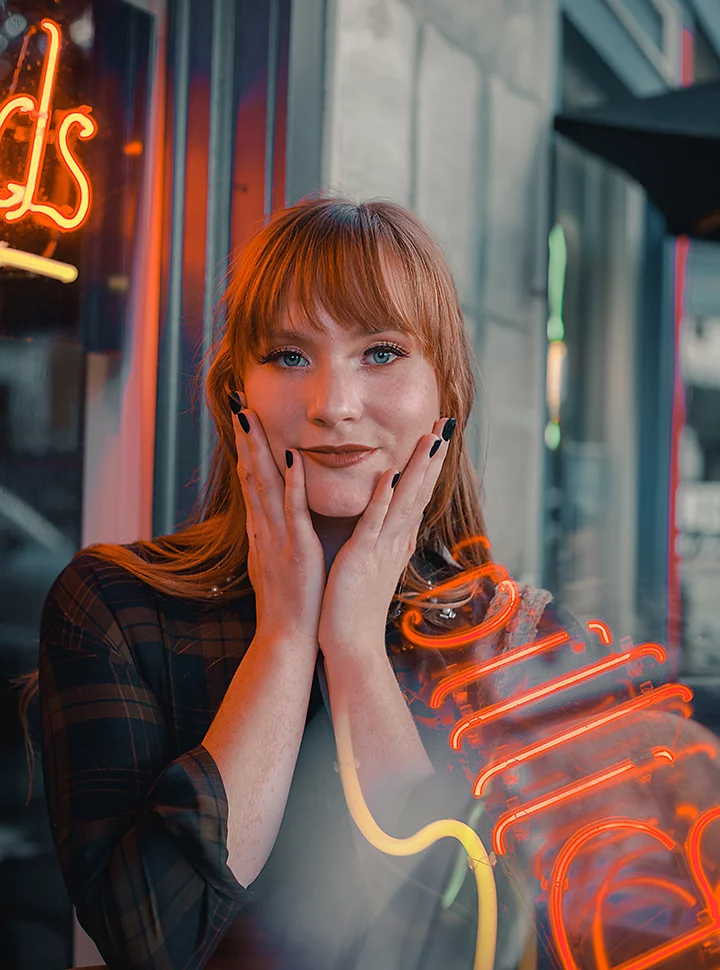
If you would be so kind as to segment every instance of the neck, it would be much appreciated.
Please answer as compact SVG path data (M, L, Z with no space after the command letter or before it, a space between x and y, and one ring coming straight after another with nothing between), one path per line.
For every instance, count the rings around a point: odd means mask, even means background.
M316 532L321 542L325 557L326 571L327 575L338 552L351 536L359 517L340 518L323 516L311 511L311 518Z

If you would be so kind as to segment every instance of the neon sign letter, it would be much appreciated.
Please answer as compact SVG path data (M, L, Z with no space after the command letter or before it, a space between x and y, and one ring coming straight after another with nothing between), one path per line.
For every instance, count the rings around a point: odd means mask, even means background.
M644 661L650 657L661 670L668 652L658 643L633 644L629 637L612 653L613 634L604 622L590 619L585 626L603 645L599 658L547 679L541 668L495 696L469 690L484 679L555 651L568 662L567 651L585 653L584 637L579 643L563 628L526 642L522 624L516 636L510 625L521 602L516 584L500 564L487 562L413 597L413 605L487 576L495 582L496 608L475 625L460 624L441 634L420 632L422 612L408 607L400 624L404 643L442 653L442 663L410 675L408 688L425 706L438 711L452 698L448 711L429 723L446 731L449 747L458 753L465 747L464 770L472 782L471 760L480 768L471 791L491 818L492 862L513 852L513 846L531 839L523 866L533 871L541 889L534 901L540 904L545 893L555 954L563 970L589 970L588 955L595 970L650 970L680 955L698 967L706 950L720 947L720 886L713 886L700 849L707 826L720 823L720 805L707 803L714 797L708 786L663 815L661 829L657 816L660 805L673 806L666 793L679 783L676 764L703 754L716 768L720 752L712 737L700 734L698 743L680 742L682 722L691 716L692 689L680 683L634 682L645 676ZM496 721L514 719L553 696L571 703L566 716L543 723L536 713L534 726L504 736L491 734ZM573 689L624 669L617 694L604 688L599 699L578 698L582 703L573 712ZM638 951L627 932L627 916L638 908L651 947ZM629 852L623 842L639 835L653 839L670 854L659 862L647 848ZM608 816L600 792L611 789L614 800L625 800L638 816ZM667 739L636 731L645 712L657 715L653 722L666 725ZM605 939L607 924L616 926L611 948ZM651 933L646 926L655 919L666 921ZM671 866L669 878L657 871L658 864ZM628 869L630 863L644 863L637 874ZM462 880L453 880L451 903ZM623 951L624 961L610 963L610 951L615 960ZM480 758L471 758L470 751L480 748ZM717 857L717 828L712 846ZM507 626L508 636L494 636Z
M61 29L55 21L45 18L40 25L49 38L40 86L39 100L29 95L18 95L0 104L0 139L9 120L15 112L31 115L35 123L24 184L8 181L6 187L10 194L4 198L0 197L0 213L4 210L4 218L8 223L16 222L34 212L48 217L62 232L79 228L88 217L91 201L90 181L71 151L68 141L70 130L77 125L77 137L86 140L96 135L97 125L89 114L91 107L84 105L79 109L65 114L57 129L55 141L57 152L74 180L78 195L78 202L74 212L68 215L55 206L37 201L36 196L48 135L48 123L52 98L54 92L61 40Z

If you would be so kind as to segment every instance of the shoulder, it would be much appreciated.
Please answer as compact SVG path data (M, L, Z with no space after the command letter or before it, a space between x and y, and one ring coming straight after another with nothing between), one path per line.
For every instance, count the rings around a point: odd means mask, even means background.
M77 552L55 579L46 596L43 608L41 623L43 635L47 637L50 632L64 626L77 626L100 637L111 635L113 640L122 641L122 627L133 624L138 610L152 605L152 589L117 564L103 559L84 548ZM132 548L131 544L123 548Z
M48 598L62 592L73 597L83 597L89 600L99 597L111 603L121 593L127 596L129 589L139 594L150 588L118 564L93 553L89 548L83 548L77 552L56 578L49 591ZM122 548L137 553L136 544L125 544Z

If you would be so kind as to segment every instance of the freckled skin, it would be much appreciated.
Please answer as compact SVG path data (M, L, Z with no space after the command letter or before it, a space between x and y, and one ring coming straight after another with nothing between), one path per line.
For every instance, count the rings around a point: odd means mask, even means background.
M263 425L277 467L285 477L285 449L356 443L379 449L362 463L344 468L324 468L303 455L308 501L313 523L326 551L336 552L350 536L357 521L366 508L382 473L389 468L402 472L420 439L440 417L440 394L432 362L422 356L419 343L409 335L395 331L387 334L347 333L325 314L319 313L326 330L324 334L309 333L306 342L284 337L274 341L266 350L284 349L288 355L263 364L251 359L245 373L243 402L257 413ZM372 350L373 346L390 341L409 353L407 357L396 356L392 350ZM280 328L305 329L297 317L282 317Z

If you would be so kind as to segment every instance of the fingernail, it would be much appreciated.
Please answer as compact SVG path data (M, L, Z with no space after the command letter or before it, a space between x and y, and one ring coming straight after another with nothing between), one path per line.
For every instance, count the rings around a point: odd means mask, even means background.
M286 465L288 469L292 467L293 461L293 456L292 452L288 449L286 449L285 454L286 461Z
M232 391L228 392L229 405L233 412L237 415L239 415L243 408L242 404L236 392Z
M391 484L391 488L395 488L398 482L400 477L400 472L396 473L392 480Z
M445 441L450 441L455 430L457 421L455 418L449 418L446 422L443 428L442 432L442 436Z
M432 458L435 454L439 448L443 440L438 439L431 448L429 453L429 457Z
M247 435L250 433L250 427L249 423L245 414L241 412L238 412L238 419L241 426Z

